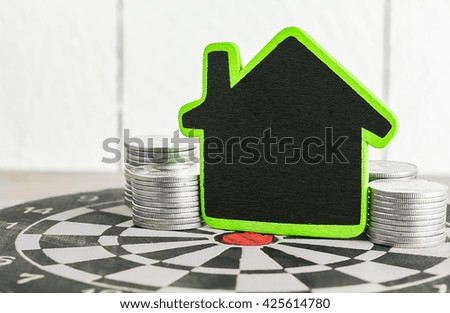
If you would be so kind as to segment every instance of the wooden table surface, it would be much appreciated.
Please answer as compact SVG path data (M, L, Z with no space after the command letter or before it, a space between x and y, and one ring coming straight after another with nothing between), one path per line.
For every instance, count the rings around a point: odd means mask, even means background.
M80 204L81 197L68 197L54 198L24 207L0 210L0 247L8 266L0 266L0 290L10 292L79 292L87 290L103 290L181 292L231 291L248 292L297 292L301 291L334 292L390 292L397 290L404 292L444 292L450 285L450 241L436 248L416 249L385 248L371 243L363 237L331 242L327 239L296 238L279 236L267 245L249 247L223 244L221 240L229 231L205 227L200 230L190 230L171 233L133 227L130 208L116 204L123 194L120 189L96 192L103 189L123 187L123 178L121 174L55 173L0 173L0 205L4 207L28 201L80 192L94 193L97 197ZM434 181L450 182L450 178L433 178ZM447 231L450 237L450 227Z
M124 179L123 174L119 173L58 173L36 172L0 172L0 208L12 206L24 202L68 194L106 189L111 188L121 188L124 184Z

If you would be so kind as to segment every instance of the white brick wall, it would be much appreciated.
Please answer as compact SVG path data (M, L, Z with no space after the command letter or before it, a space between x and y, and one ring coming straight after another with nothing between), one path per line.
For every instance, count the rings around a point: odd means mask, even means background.
M103 154L102 145L103 138L117 134L115 42L116 38L116 7L114 1L67 0L63 1L56 0L16 1L0 1L0 141L1 145L0 170L62 170L77 171L116 170L100 162Z
M425 173L450 175L449 144L450 127L447 120L450 110L445 95L450 85L450 77L445 75L450 66L449 53L450 14L449 1L335 0L107 0L94 1L74 0L0 1L0 140L2 147L0 158L0 170L32 170L117 171L118 166L102 164L102 142L105 138L118 135L119 127L131 128L132 134L151 133L169 133L177 127L177 113L180 106L199 97L201 92L202 50L208 43L218 41L233 41L240 47L244 64L249 61L274 34L284 27L294 25L303 28L357 77L382 99L389 103L400 118L401 130L386 152L371 151L371 158L386 156L395 159L416 162Z
M450 26L450 1L439 0L425 1L416 0L412 1L392 1L391 63L390 90L390 104L400 121L400 130L396 138L392 141L388 150L388 157L399 160L406 159L418 164L422 172L435 175L450 175Z

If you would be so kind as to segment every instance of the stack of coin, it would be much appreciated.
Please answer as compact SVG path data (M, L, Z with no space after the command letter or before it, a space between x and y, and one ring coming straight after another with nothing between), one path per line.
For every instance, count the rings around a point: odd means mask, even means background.
M367 234L373 243L390 246L413 248L411 247L427 247L444 243L446 236L447 186L438 183L421 180L378 180L369 183L369 202Z
M124 172L125 179L124 196L126 202L130 207L133 199L132 195L130 170L138 166L150 165L157 166L171 166L174 164L191 164L197 162L195 139L188 138L184 138L182 143L174 143L175 140L169 136L159 135L146 135L134 137L124 144L125 157Z
M124 195L125 203L130 207L131 207L132 201L132 197L131 182L128 172L134 167L126 163L125 162L124 167L125 182L124 187Z
M148 165L136 167L131 169L129 174L131 179L132 201L132 218L135 225L146 228L160 230L184 230L197 228L203 226L203 222L200 214L199 205L199 167L193 163L187 164L174 163L171 165Z
M369 160L369 181L372 181L382 179L415 179L418 173L418 169L417 166L409 163L393 161L381 160Z

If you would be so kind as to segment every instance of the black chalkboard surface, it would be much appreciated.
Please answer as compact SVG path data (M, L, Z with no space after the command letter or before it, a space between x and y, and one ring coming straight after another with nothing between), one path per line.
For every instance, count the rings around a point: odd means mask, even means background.
M200 138L201 150L201 202L203 217L210 226L225 229L277 234L322 237L355 237L365 229L367 204L367 146L384 147L397 132L397 123L394 115L370 92L300 29L291 27L277 34L248 65L242 68L237 47L230 43L211 44L205 49L204 62L203 96L200 100L189 103L182 107L179 114L180 128L185 135Z

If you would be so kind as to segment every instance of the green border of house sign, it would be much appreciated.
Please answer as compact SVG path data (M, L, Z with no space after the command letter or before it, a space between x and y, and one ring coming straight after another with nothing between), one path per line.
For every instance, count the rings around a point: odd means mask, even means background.
M203 62L203 84L202 97L198 100L188 103L180 109L178 118L181 132L188 137L198 137L200 141L200 197L202 216L206 223L212 227L231 230L249 231L285 235L297 235L315 237L344 238L354 237L362 233L366 227L367 207L368 161L368 145L378 148L384 148L395 135L398 129L398 122L394 114L371 92L301 29L294 27L288 27L277 34L246 66L242 69L239 49L234 43L216 43L208 45L204 51ZM227 219L223 219L210 217L205 214L204 190L203 186L204 176L203 152L204 133L202 129L183 128L182 118L183 114L202 104L206 98L207 92L207 80L208 56L209 52L224 51L228 52L230 77L230 87L234 86L249 73L284 40L289 37L294 37L306 47L354 90L391 124L391 128L387 135L382 138L362 128L361 158L361 216L359 225L329 225L307 224L296 224Z

